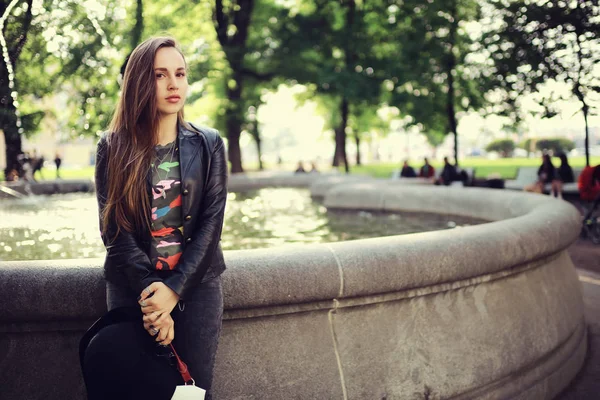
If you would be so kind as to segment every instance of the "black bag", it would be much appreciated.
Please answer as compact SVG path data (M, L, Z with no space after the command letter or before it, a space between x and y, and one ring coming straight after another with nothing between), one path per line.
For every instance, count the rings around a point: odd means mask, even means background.
M170 400L177 385L183 384L183 380L176 367L174 355L169 347L159 346L143 327L141 310L136 307L122 307L110 311L94 323L80 340L79 350L80 362L89 400L109 399L113 400L126 399L143 399Z

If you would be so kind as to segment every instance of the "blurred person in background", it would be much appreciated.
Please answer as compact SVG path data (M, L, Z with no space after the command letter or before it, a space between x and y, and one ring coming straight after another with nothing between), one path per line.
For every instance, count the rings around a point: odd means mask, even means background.
M62 163L62 159L59 154L58 151L55 156L54 162L56 166L56 178L59 179L60 177L59 171Z
M543 154L542 159L542 163L538 169L537 174L538 178L537 181L530 185L525 186L524 190L529 192L542 193L546 184L551 184L555 178L556 174L556 170L552 162L549 154Z
M448 157L444 157L444 166L439 178L435 183L448 186L454 181L459 179L455 165L451 164Z
M554 197L562 198L562 191L564 183L570 183L574 182L574 176L573 171L570 165L569 166L567 155L564 153L560 153L558 157L560 158L561 164L557 170L554 178L552 182L552 187L551 192Z
M426 178L428 179L434 177L435 173L435 168L429 163L428 158L424 158L424 165L420 168L419 177L422 178Z
M301 161L299 161L297 165L297 167L295 171L295 174L306 173L306 170L304 169L303 162Z
M413 178L417 177L415 170L408 164L408 160L405 160L403 164L403 165L400 176L406 178Z

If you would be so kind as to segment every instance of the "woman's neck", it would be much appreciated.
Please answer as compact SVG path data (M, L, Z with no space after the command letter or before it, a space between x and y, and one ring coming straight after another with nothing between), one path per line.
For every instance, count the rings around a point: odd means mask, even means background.
M178 114L176 113L163 116L160 120L158 128L158 145L164 145L173 142L177 137L177 120Z

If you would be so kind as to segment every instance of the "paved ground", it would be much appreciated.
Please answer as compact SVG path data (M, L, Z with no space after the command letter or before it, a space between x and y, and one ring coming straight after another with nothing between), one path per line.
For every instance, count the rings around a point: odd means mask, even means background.
M579 239L569 250L570 255L579 273L582 284L585 307L585 313L589 326L589 344L587 357L584 366L570 386L558 396L556 400L600 400L600 245L593 245L591 242Z

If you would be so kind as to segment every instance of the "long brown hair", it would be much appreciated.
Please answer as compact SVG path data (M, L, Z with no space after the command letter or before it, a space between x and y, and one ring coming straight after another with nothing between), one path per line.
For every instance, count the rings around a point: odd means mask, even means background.
M151 203L147 192L146 179L154 149L158 141L158 129L160 117L157 106L154 60L158 49L165 47L174 47L184 57L175 40L170 37L154 37L146 40L137 46L129 57L122 81L122 92L107 133L108 155L107 184L108 188L107 198L102 217L104 233L112 218L117 226L117 234L123 229L128 232L150 231ZM182 108L178 113L178 123L187 126Z

